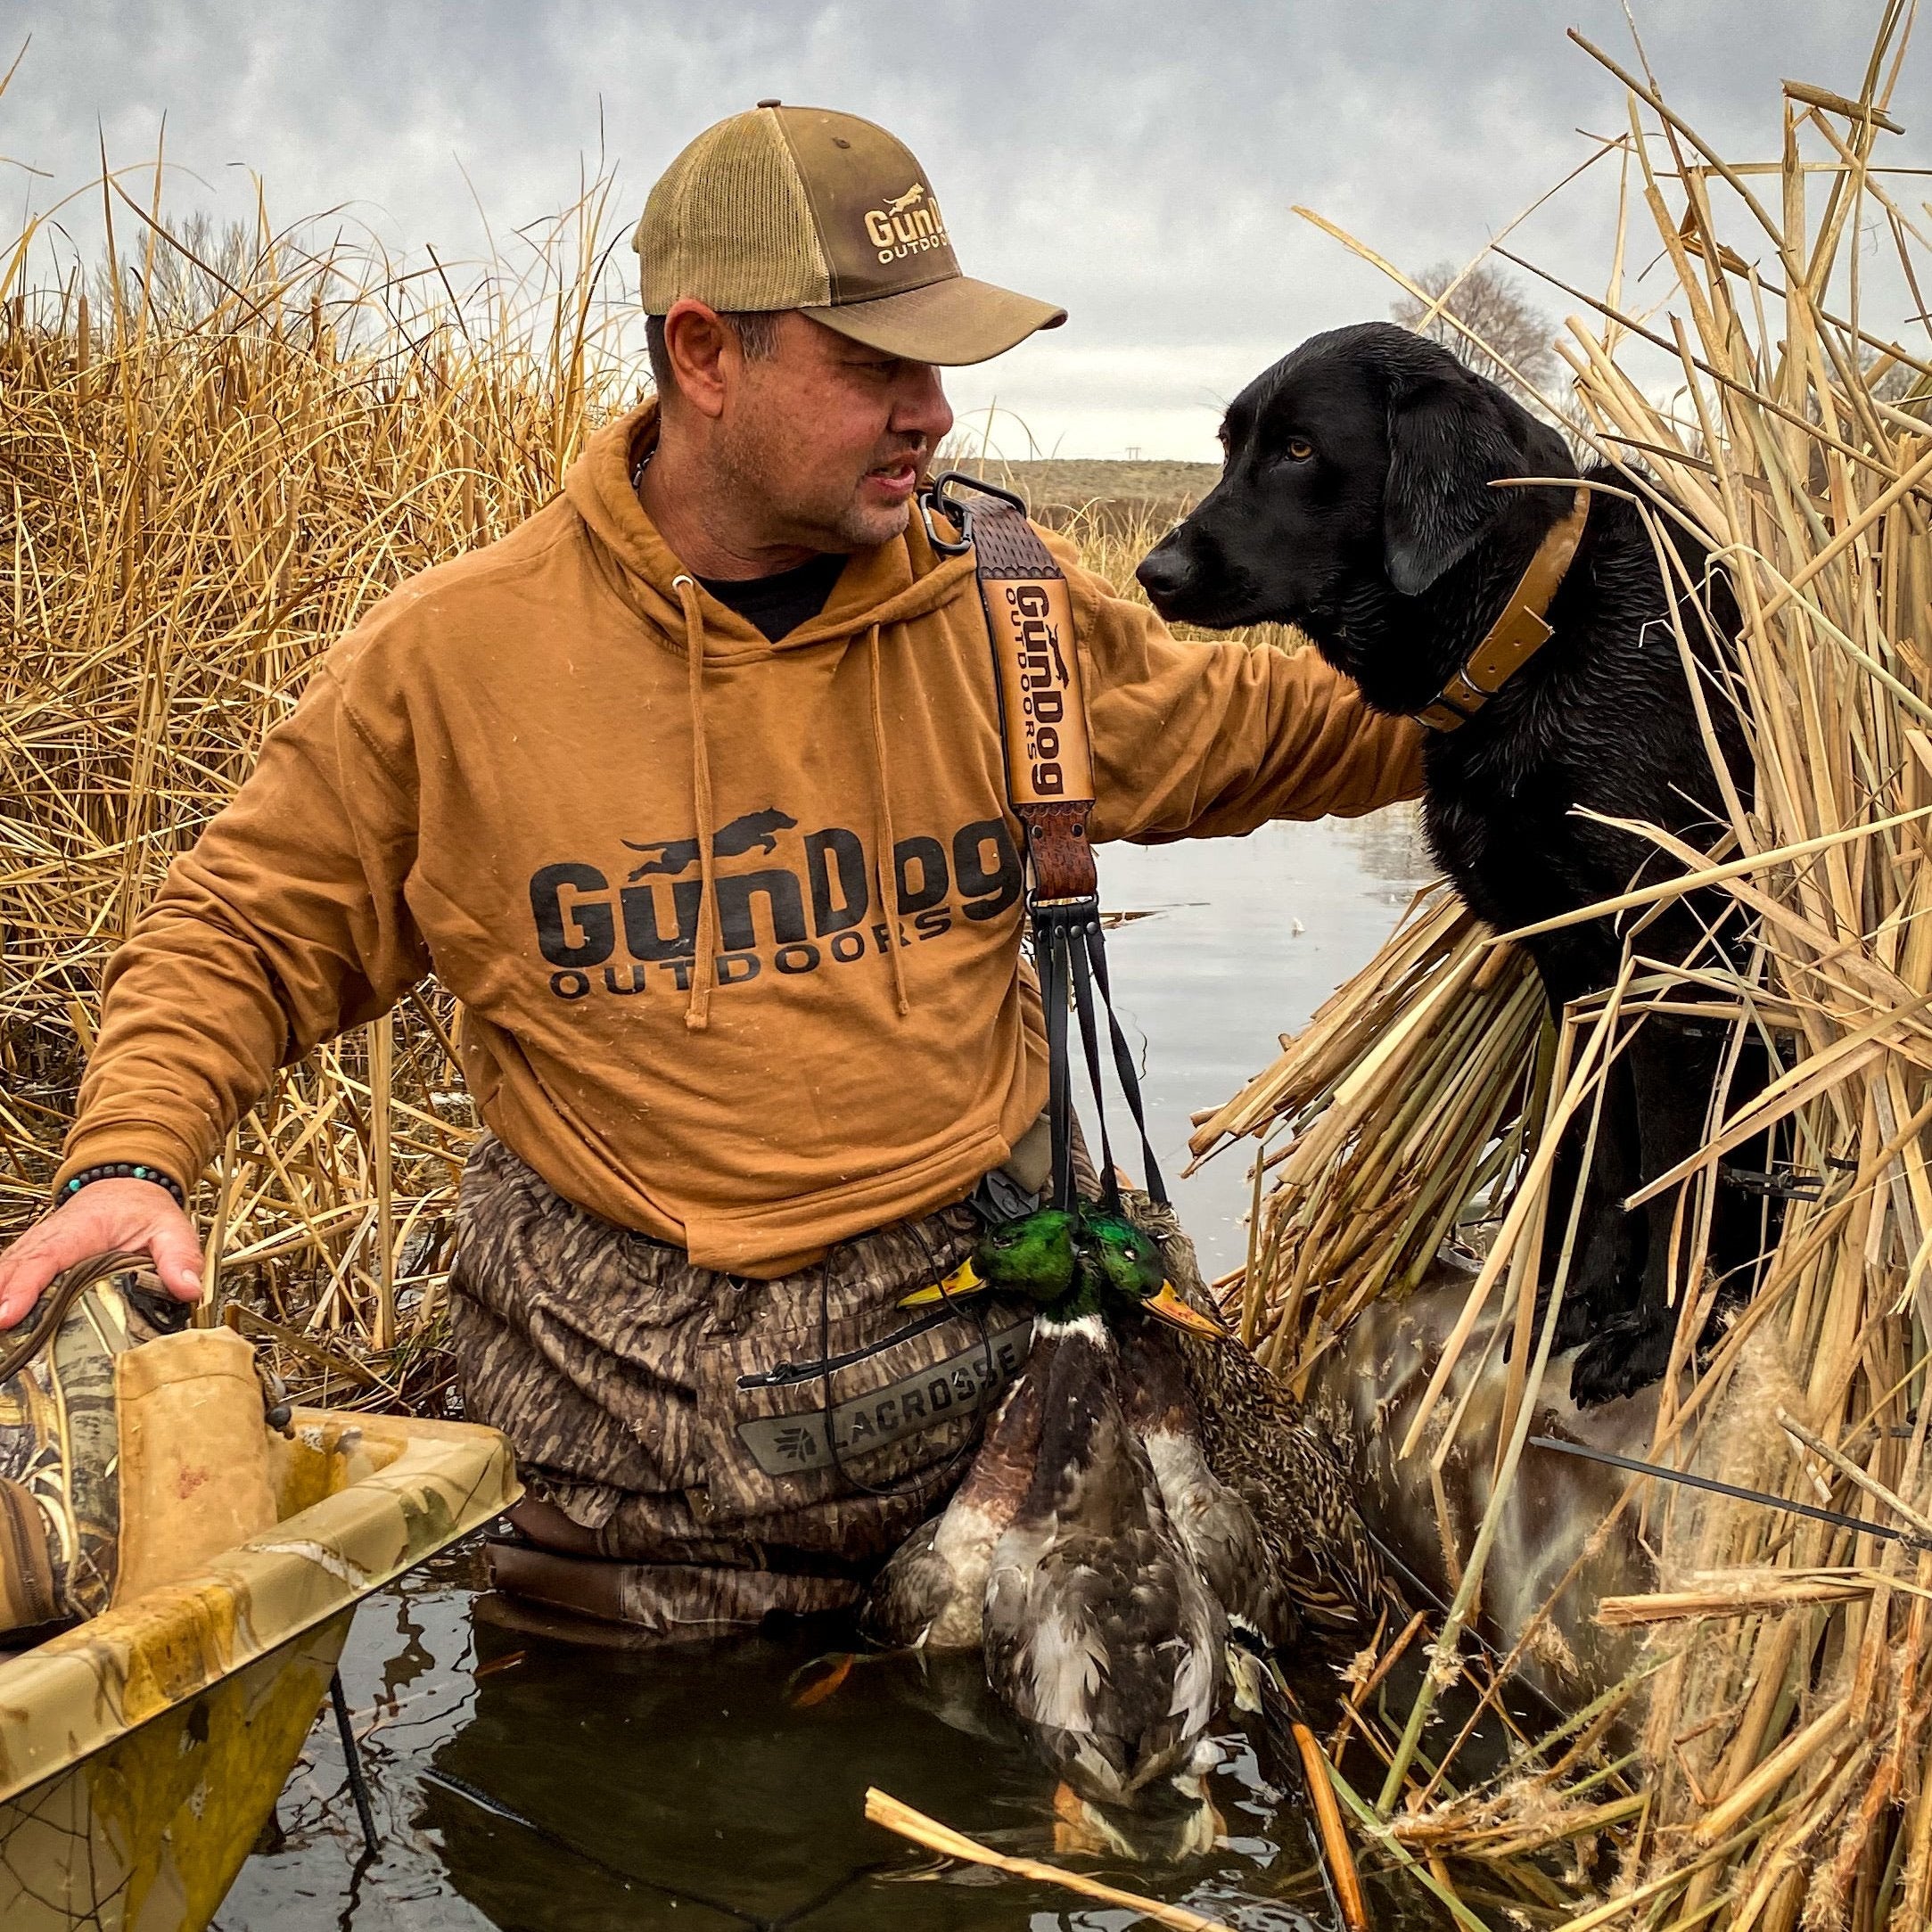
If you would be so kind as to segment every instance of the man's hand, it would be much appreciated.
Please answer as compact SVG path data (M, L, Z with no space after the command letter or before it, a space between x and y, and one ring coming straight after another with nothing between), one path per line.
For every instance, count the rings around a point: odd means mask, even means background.
M117 1178L90 1182L37 1223L0 1255L0 1331L12 1328L29 1311L53 1278L75 1263L120 1250L146 1251L165 1289L177 1299L188 1303L201 1298L201 1251L192 1223L165 1188L144 1179Z

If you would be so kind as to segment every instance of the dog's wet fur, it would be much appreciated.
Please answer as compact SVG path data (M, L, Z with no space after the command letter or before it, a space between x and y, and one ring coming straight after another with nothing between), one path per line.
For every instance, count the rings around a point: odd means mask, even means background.
M1225 471L1215 490L1142 562L1137 575L1163 616L1218 629L1270 621L1298 625L1379 711L1414 714L1428 705L1496 620L1543 538L1572 508L1577 469L1562 435L1435 343L1391 324L1365 324L1314 336L1252 382L1225 413ZM1471 908L1499 932L1526 925L1679 871L1650 842L1579 815L1581 810L1659 826L1706 851L1729 824L1670 615L1674 594L1722 760L1747 806L1752 760L1725 683L1739 620L1727 578L1688 533L1666 524L1672 584L1623 477L1593 467L1589 519L1573 562L1545 616L1554 635L1469 723L1426 741L1425 821L1432 849ZM1676 1326L1671 1235L1680 1189L1628 1213L1620 1201L1698 1147L1727 1045L1722 1027L1654 1015L1643 1022L1609 1083L1555 1344L1575 1348L1571 1392L1583 1404L1630 1394L1664 1373ZM1613 983L1632 915L1587 923L1528 941L1554 1008ZM1737 915L1720 894L1673 902L1640 930L1639 955L1681 962L1717 943L1738 958ZM1710 1261L1721 1281L1747 1286L1766 1231L1764 1210L1733 1188L1718 1188ZM1549 1221L1543 1279L1550 1280L1581 1155L1582 1131L1571 1134ZM1747 1053L1731 1075L1726 1112L1769 1076L1765 1058ZM1560 479L1525 487L1492 488L1500 479ZM1681 591L1698 585L1711 625Z

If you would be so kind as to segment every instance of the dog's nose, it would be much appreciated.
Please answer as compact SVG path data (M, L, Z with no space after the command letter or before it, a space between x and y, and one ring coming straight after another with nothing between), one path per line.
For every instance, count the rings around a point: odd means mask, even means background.
M1178 596L1185 587L1189 574L1189 564L1179 546L1171 538L1163 541L1140 562L1135 572L1138 580L1157 606L1163 600Z

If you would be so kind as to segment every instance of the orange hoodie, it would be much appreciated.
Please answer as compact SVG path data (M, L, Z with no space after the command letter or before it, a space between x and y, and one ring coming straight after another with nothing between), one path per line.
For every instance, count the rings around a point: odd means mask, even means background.
M60 1179L101 1161L148 1161L191 1183L280 1065L387 1008L432 968L463 1002L465 1073L484 1122L561 1193L611 1221L686 1246L701 1265L776 1274L843 1238L960 1197L1039 1115L1047 1085L1038 999L1021 973L1022 867L1003 782L992 663L970 560L936 555L920 530L850 560L823 613L775 645L693 584L645 515L629 479L632 448L655 430L649 404L592 440L557 499L502 541L407 581L324 657L292 715L267 737L257 770L183 859L109 968L103 1023ZM1363 812L1420 789L1418 728L1377 716L1315 654L1175 642L1147 610L1118 598L1048 535L1070 579L1095 748L1099 840L1246 833L1270 818Z

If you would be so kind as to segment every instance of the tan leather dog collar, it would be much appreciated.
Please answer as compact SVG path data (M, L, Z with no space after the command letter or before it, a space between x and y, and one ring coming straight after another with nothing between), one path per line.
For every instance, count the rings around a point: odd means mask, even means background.
M1452 731L1475 715L1553 634L1544 616L1572 562L1589 516L1590 491L1578 488L1570 513L1546 534L1496 621L1435 700L1416 714L1421 722L1437 731Z

